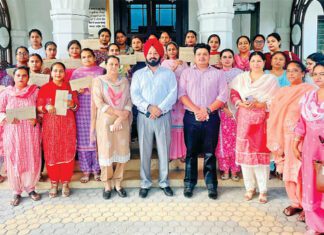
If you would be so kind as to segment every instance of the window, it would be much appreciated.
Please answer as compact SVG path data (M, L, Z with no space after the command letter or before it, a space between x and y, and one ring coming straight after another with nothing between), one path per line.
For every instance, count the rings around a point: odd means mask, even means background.
M9 62L7 63L12 63L11 49L10 30L10 20L9 11L5 0L0 0L0 58L2 63Z
M157 4L156 7L156 23L157 27L162 27L160 26L168 27L174 31L175 31L176 27L176 5L174 4Z
M318 28L317 32L318 30L317 37L317 51L320 52L324 53L324 16L318 16Z
M128 32L131 33L143 33L147 26L147 5L145 4L129 4L128 7L128 15L130 16L129 19L130 19Z
M130 39L134 35L138 35L144 38L149 34L152 33L160 34L161 31L168 31L173 40L180 44L183 42L184 33L188 30L188 0L114 0L114 26L115 30L123 30Z

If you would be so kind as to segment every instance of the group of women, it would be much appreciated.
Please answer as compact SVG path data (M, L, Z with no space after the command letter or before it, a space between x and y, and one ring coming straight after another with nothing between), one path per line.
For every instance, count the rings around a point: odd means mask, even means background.
M132 66L121 66L117 55L141 52L144 41L140 36L134 36L128 47L126 34L120 30L115 33L115 43L110 43L111 32L105 28L98 32L100 49L94 51L88 48L82 48L78 40L73 40L67 45L70 58L81 59L82 67L75 69L66 69L64 64L55 62L50 69L43 66L43 60L56 59L56 43L48 42L42 47L42 36L40 30L31 30L29 34L31 45L28 49L22 46L16 49L16 63L12 82L9 75L4 73L1 78L0 105L1 136L3 140L0 150L0 163L5 158L8 180L14 194L11 204L15 206L20 203L22 191L26 191L32 200L40 200L40 195L34 190L43 170L41 156L43 151L47 172L51 182L50 197L56 197L58 193L58 184L62 182L62 196L70 196L69 183L73 174L76 152L83 175L80 181L84 183L88 182L92 173L95 180L104 182L103 198L107 199L111 197L113 189L121 198L128 195L121 185L125 164L130 158L130 140L136 137L136 128L131 123L136 121L136 110L132 105L129 90L132 75L138 70L146 66L144 61ZM256 35L251 42L248 36L240 36L237 40L237 55L230 49L219 50L221 39L217 34L210 35L207 42L210 46L210 55L220 54L220 62L213 67L223 71L223 77L229 85L230 99L219 112L221 120L221 128L218 146L215 151L222 180L232 179L237 182L241 169L246 190L245 200L252 200L259 185L259 203L267 203L267 184L269 176L270 159L273 157L278 172L282 174L291 204L283 212L288 216L300 213L298 219L306 222L310 230L317 232L324 232L324 193L316 190L313 161L324 161L324 62L324 56L320 53L314 53L307 58L307 70L294 53L280 50L281 39L279 34L273 33L266 38L262 35ZM172 109L172 119L170 160L184 160L186 153L183 130L184 107L179 100ZM191 65L178 59L179 46L170 39L168 32L162 32L158 40L165 46L165 54L161 66L171 69L179 80L182 72ZM6 120L6 110L19 108L34 105L37 109L37 118L28 120ZM58 91L66 91L68 95L66 115L56 115L55 100ZM40 88L27 84L30 73L50 74L52 80ZM68 81L92 76L93 82L91 87L72 91ZM197 33L191 30L185 34L185 47L194 47L197 43ZM269 52L263 53L264 44L268 45ZM148 38L158 36L151 34Z

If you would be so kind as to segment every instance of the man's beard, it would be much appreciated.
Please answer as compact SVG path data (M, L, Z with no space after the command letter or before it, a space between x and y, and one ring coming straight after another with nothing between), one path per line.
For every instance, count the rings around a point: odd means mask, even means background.
M158 60L154 59L150 61L149 62L146 58L146 63L151 66L153 67L157 66L160 62L161 58L157 59Z

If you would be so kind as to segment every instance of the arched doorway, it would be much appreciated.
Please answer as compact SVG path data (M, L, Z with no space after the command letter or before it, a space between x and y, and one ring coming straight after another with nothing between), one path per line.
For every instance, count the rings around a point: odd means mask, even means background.
M11 41L10 32L11 28L10 17L8 7L6 1L7 0L0 0L0 57L2 62L5 62L12 63L11 46Z

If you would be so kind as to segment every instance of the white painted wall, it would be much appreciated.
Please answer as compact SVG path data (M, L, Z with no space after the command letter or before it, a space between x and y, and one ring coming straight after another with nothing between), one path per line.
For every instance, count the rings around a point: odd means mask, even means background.
M48 41L53 40L53 26L52 21L50 17L50 14L51 4L49 0L24 0L25 4L26 24L26 30L27 32L32 29L35 28L39 29L42 33L43 37L43 45Z
M317 51L317 20L318 15L322 15L324 14L323 9L321 5L318 1L313 1L308 8L306 13L305 15L305 19L303 29L303 59L306 59L308 55L309 55Z

